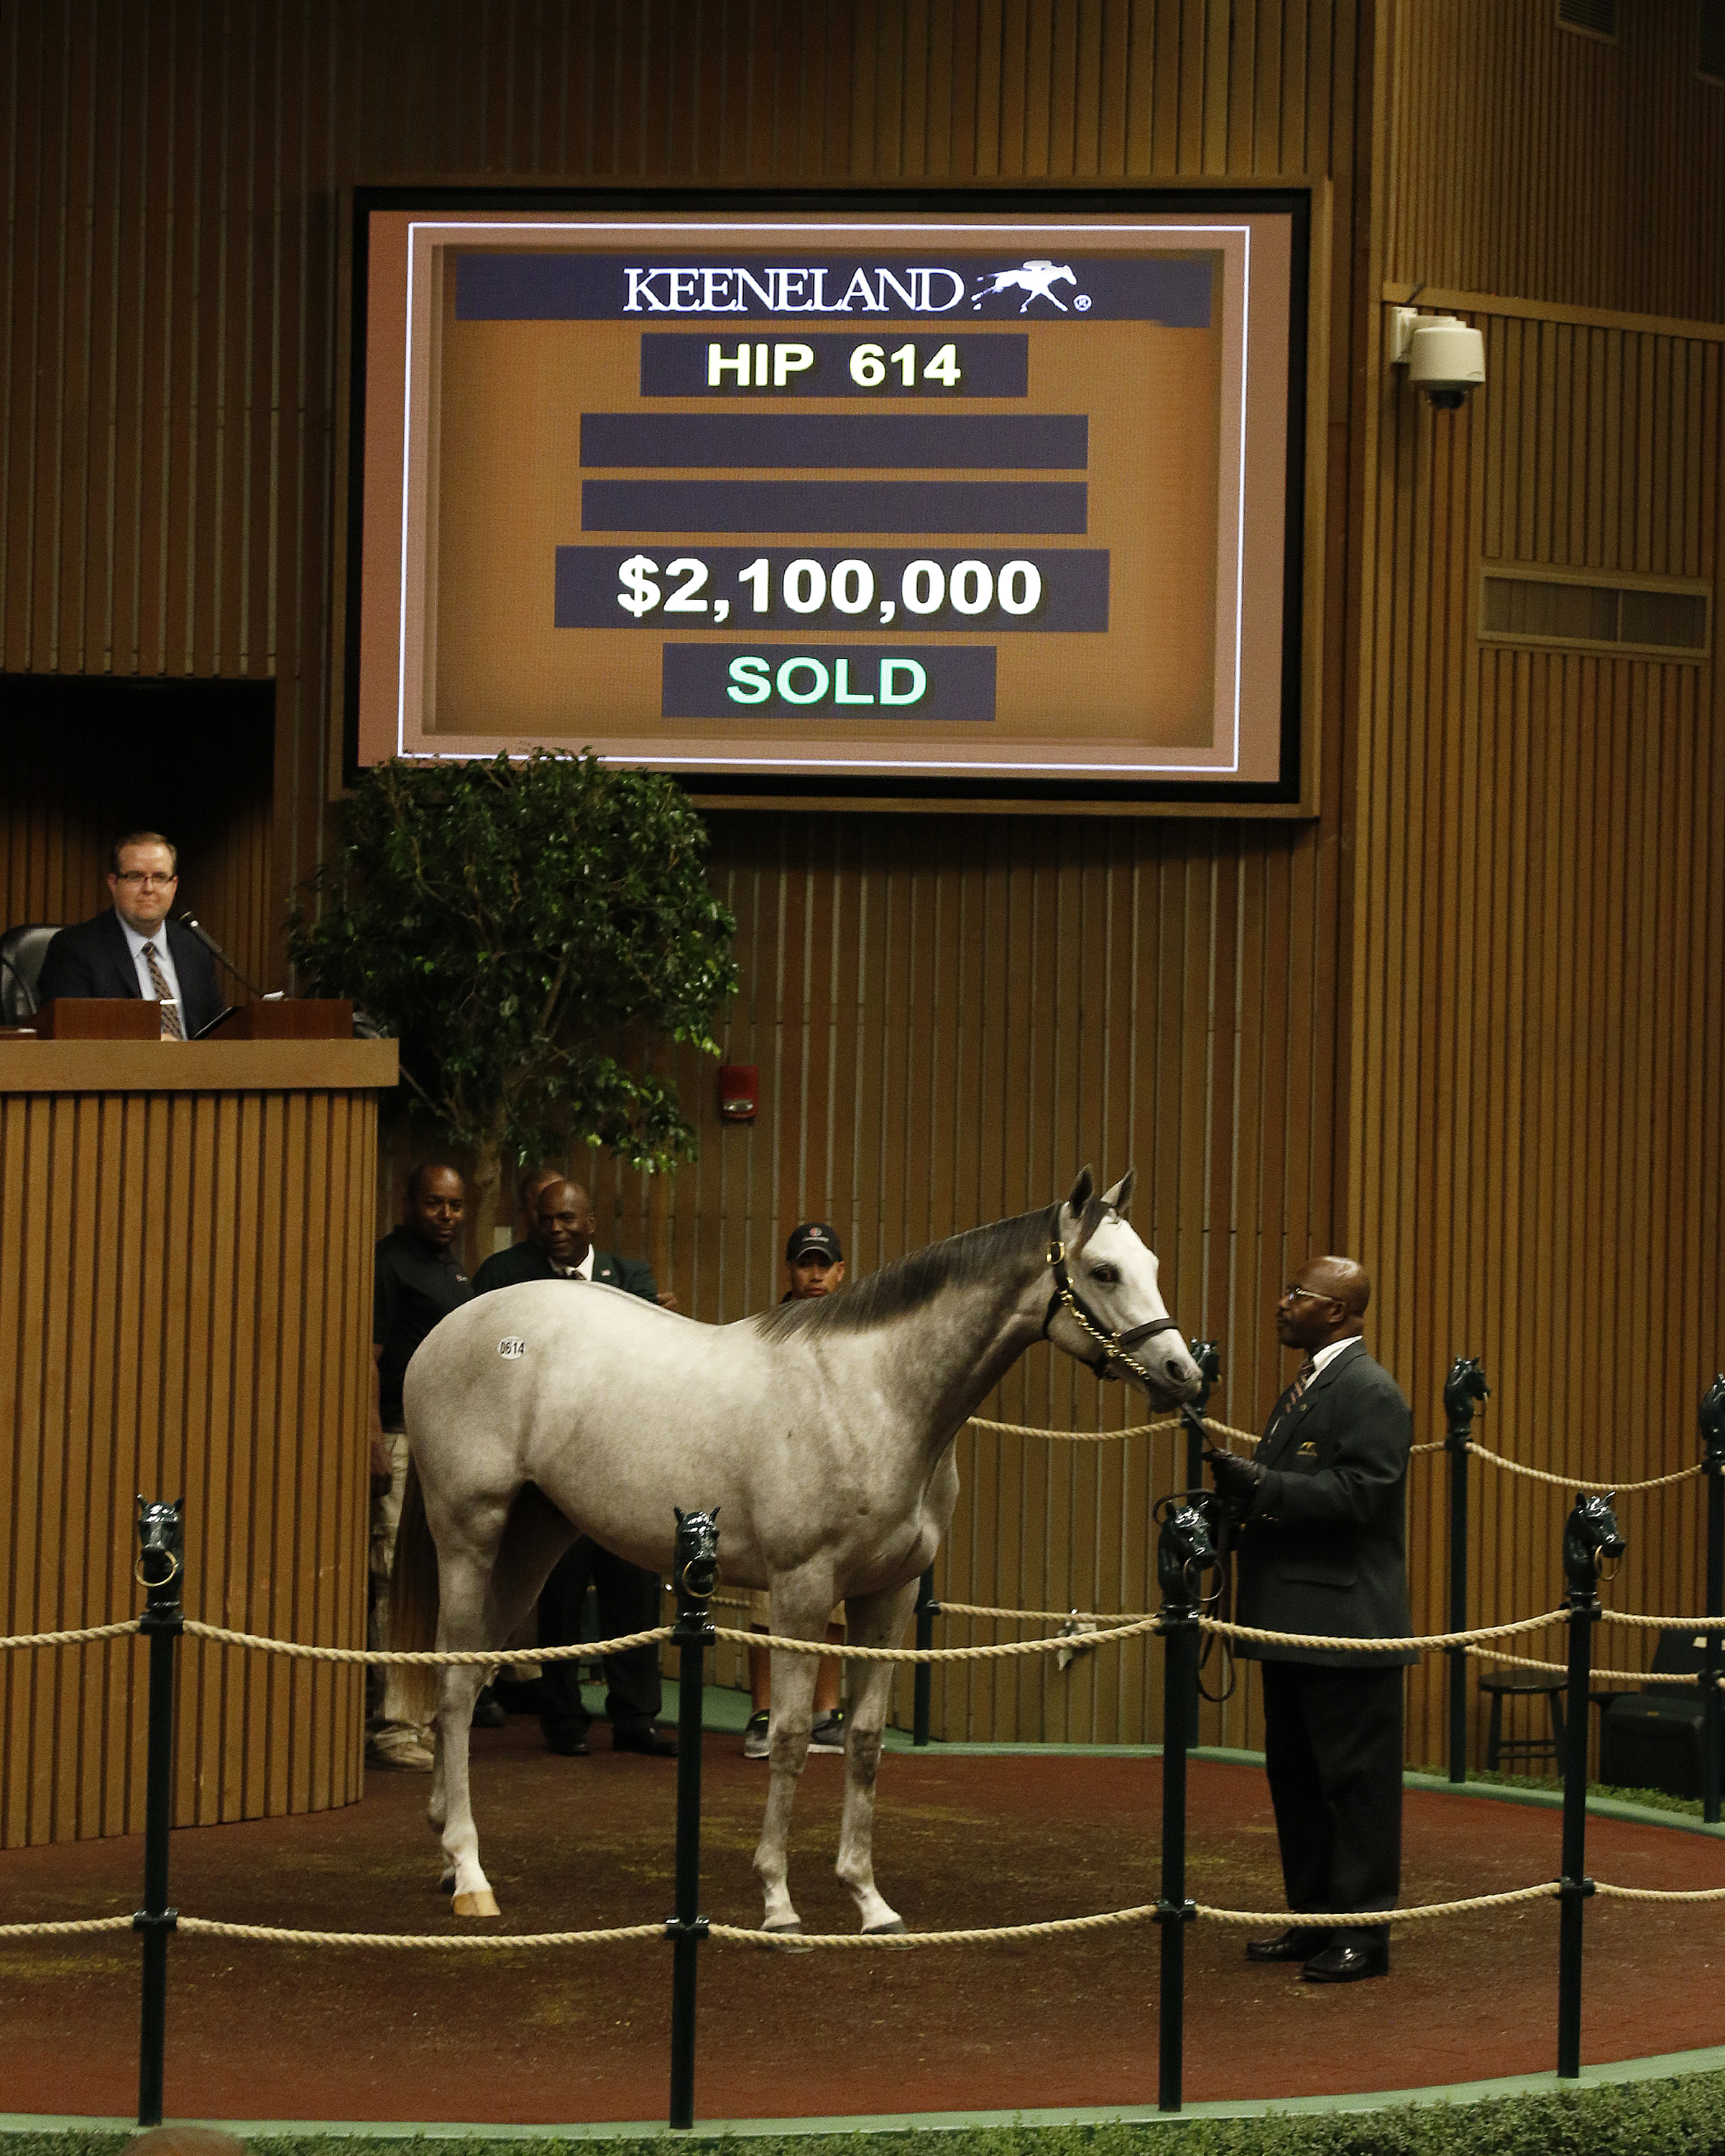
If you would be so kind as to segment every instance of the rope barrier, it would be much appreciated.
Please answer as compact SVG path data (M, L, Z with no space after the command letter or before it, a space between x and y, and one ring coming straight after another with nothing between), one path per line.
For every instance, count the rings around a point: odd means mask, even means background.
M1394 1638L1363 1638L1280 1633L1200 1616L1197 1620L1200 1629L1222 1636L1317 1650L1363 1652L1400 1651L1461 1645L1568 1623L1568 1612L1559 1610L1495 1626L1440 1635Z
M1246 1927L1272 1922L1290 1929L1330 1929L1430 1921L1480 1910L1507 1907L1558 1897L1561 1887L1554 1881L1527 1888L1409 1908L1348 1912L1307 1913L1225 1910L1198 1905L1197 1915L1226 1925Z
M326 1933L208 1920L183 1916L177 1917L177 1930L182 1933L293 1946L375 1948L388 1950L472 1951L509 1951L575 1945L611 1944L644 1939L663 1940L666 1933L663 1922L590 1930L524 1934L406 1935L391 1933Z
M1725 1630L1725 1617L1654 1616L1604 1610L1600 1613L1599 1621L1642 1629L1692 1630Z
M0 1640L0 1650L28 1649L89 1643L136 1633L141 1630L139 1619L131 1618L103 1625L16 1636Z
M1589 1667L1589 1678L1667 1686L1700 1686L1700 1676L1696 1673L1668 1674L1645 1671ZM1485 1661L1496 1661L1559 1676L1567 1676L1568 1665L1532 1659L1502 1651L1487 1653L1485 1650L1471 1646L1463 1650L1470 1657ZM1715 1680L1725 1689L1725 1679Z
M1006 1620L1040 1620L1064 1623L1074 1620L1084 1624L1108 1624L1118 1621L1120 1613L1097 1613L1078 1609L1059 1610L1009 1609L994 1606L971 1604L952 1601L937 1597L932 1607L937 1614Z
M512 1658L507 1647L455 1651L399 1651L318 1646L280 1641L187 1619L182 1625L186 1635L225 1644L282 1654L290 1658L377 1666L489 1666ZM609 1640L556 1647L536 1647L522 1658L542 1663L598 1657L672 1638L674 1627L665 1625ZM0 1640L0 1649L14 1643Z
M1661 1487L1682 1481L1705 1472L1705 1463L1699 1462L1666 1476L1633 1481L1591 1481L1532 1468L1491 1451L1471 1440L1465 1446L1467 1452L1505 1471L1568 1490L1621 1495Z
M133 1917L128 1915L102 1918L0 1924L0 1942L39 1938L64 1937L135 1930Z
M1725 1887L1704 1890L1663 1890L1624 1887L1595 1881L1594 1891L1597 1895L1612 1898L1647 1902L1707 1902L1725 1901Z
M1085 1444L1112 1442L1137 1436L1155 1435L1185 1427L1183 1419L1177 1416L1147 1424L1130 1426L1118 1430L1075 1431L1024 1425L973 1416L968 1418L968 1426L996 1434L1045 1439L1053 1441ZM1262 1433L1230 1426L1208 1414L1199 1418L1206 1429L1227 1436L1242 1439L1256 1445Z
M947 1649L873 1648L830 1644L763 1633L738 1631L716 1626L713 1635L719 1640L809 1656L830 1656L845 1659L911 1663L971 1661L1006 1658L1070 1648L1072 1635L1045 1640ZM1161 1629L1160 1616L1148 1616L1082 1635L1086 1646L1138 1635Z

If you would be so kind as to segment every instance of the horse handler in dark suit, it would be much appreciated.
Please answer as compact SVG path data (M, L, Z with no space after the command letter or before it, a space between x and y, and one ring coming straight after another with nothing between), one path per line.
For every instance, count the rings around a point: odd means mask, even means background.
M49 943L37 988L39 1005L57 998L141 998L161 1003L162 1039L190 1039L225 1009L210 956L192 932L167 918L177 890L177 850L159 833L140 830L120 838L112 847L107 883L110 907L76 927L61 929Z
M1206 1452L1219 1491L1239 1525L1237 1615L1240 1624L1280 1632L1362 1639L1406 1637L1411 1631L1405 1567L1405 1486L1412 1435L1409 1406L1392 1378L1367 1353L1361 1334L1371 1283L1355 1260L1328 1255L1311 1260L1283 1291L1275 1314L1279 1339L1307 1355L1250 1460L1212 1448ZM1373 1654L1241 1642L1238 1652L1261 1663L1266 1759L1288 1906L1298 1913L1392 1909L1399 1895L1404 1667L1418 1659L1411 1649ZM1389 1926L1293 1928L1246 1947L1253 1962L1298 1962L1308 1980L1347 1983L1389 1972Z
M674 1298L660 1296L651 1270L645 1263L595 1250L592 1240L594 1221L590 1199L580 1186L555 1177L531 1192L529 1239L487 1259L474 1276L475 1296L529 1281L554 1279L608 1285L670 1307ZM583 1535L560 1558L542 1590L538 1605L538 1643L542 1648L576 1644L580 1640L582 1614L589 1582L596 1589L600 1627L607 1638L651 1629L660 1622L661 1583L656 1573L627 1562ZM650 1644L604 1657L613 1749L674 1758L677 1743L671 1732L656 1726L663 1697L657 1648ZM548 1749L566 1757L585 1757L592 1717L582 1699L577 1665L572 1661L543 1665L542 1727Z

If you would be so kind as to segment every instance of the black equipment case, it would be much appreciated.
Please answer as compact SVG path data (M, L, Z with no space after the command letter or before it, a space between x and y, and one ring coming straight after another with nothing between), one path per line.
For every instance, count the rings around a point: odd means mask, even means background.
M1679 1797L1698 1799L1702 1795L1702 1705L1698 1693L1675 1686L1661 1686L1620 1696L1608 1704L1601 1718L1599 1778L1604 1784L1626 1789L1654 1789ZM1661 1630L1651 1667L1653 1672L1671 1675L1699 1673L1702 1666L1704 1638L1673 1627Z

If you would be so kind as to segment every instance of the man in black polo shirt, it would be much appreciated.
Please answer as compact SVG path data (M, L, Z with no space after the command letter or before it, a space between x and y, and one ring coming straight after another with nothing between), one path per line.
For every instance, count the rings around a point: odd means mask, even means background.
M372 1518L368 1639L373 1649L386 1650L389 1583L408 1458L403 1421L403 1383L408 1363L418 1346L444 1317L470 1299L475 1291L459 1263L457 1242L465 1214L465 1188L459 1174L445 1165L421 1165L408 1178L406 1219L375 1248L373 1357L376 1375L372 1455ZM367 1758L379 1766L429 1769L434 1758L419 1732L396 1707L393 1671L380 1682L368 1681Z
M661 1301L649 1265L593 1248L593 1214L589 1197L580 1186L559 1178L545 1183L531 1195L529 1239L487 1259L475 1274L475 1291L482 1294L531 1281L557 1279L614 1286L649 1301ZM659 1622L661 1585L658 1573L622 1559L583 1535L552 1568L538 1603L538 1644L542 1647L574 1644L580 1639L582 1613L589 1582L596 1590L600 1632L610 1638L653 1628ZM675 1738L655 1725L663 1698L657 1649L649 1644L604 1658L613 1748L661 1758L675 1757ZM576 1663L567 1661L543 1664L542 1727L548 1748L563 1756L586 1757L591 1716L582 1698Z

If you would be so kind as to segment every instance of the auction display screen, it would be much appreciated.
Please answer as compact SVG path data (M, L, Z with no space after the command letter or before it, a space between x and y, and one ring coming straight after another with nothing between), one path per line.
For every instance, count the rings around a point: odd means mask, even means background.
M350 485L347 689L356 759L468 757L546 746L684 774L731 793L951 793L1291 800L1298 792L1299 569L1306 272L1305 198L1215 208L1202 195L1127 211L1067 196L922 211L751 208L451 207L376 189L356 201L354 447Z

